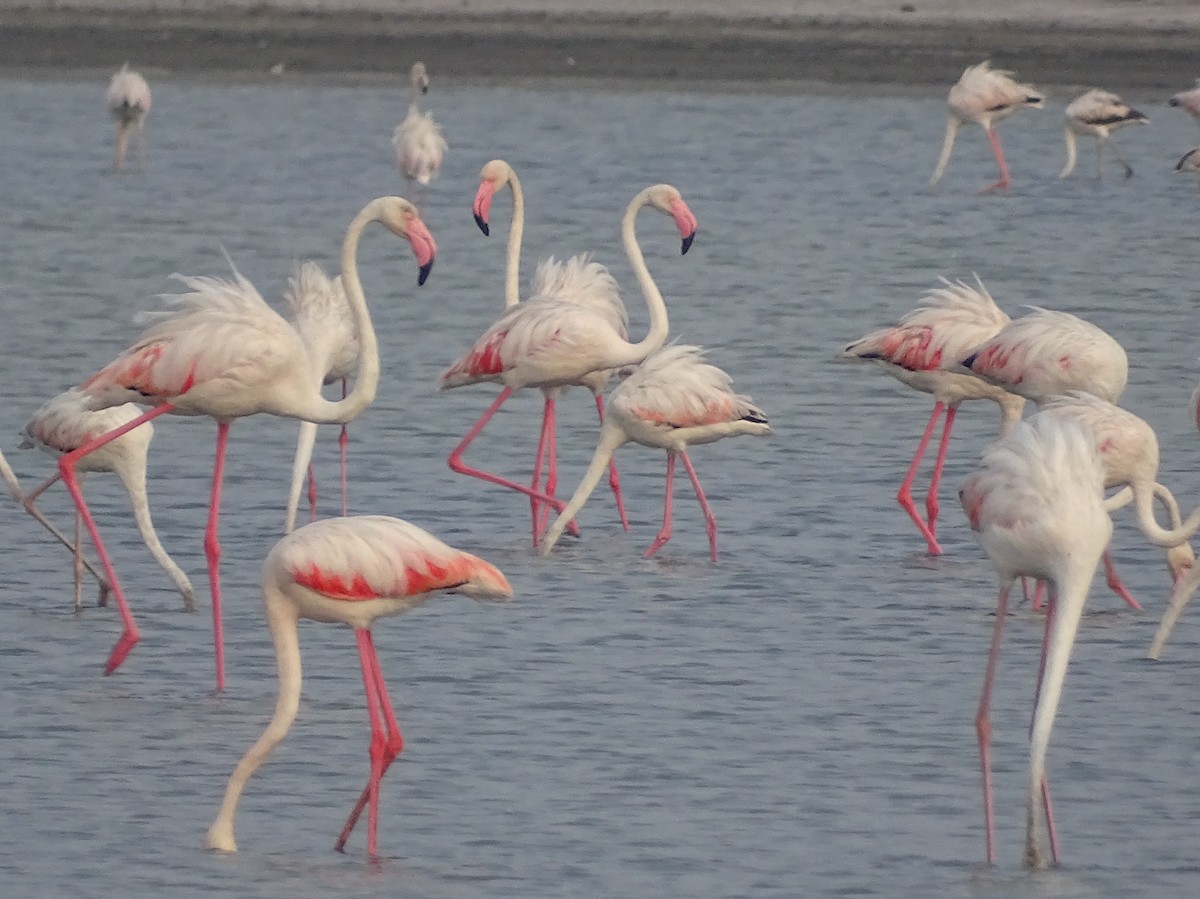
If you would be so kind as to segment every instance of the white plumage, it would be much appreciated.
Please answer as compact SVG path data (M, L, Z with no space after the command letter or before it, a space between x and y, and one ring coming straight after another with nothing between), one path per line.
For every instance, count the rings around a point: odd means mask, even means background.
M147 83L141 74L130 69L127 61L112 77L105 96L106 108L115 121L117 130L114 170L123 172L126 147L130 129L137 132L139 153L144 164L145 158L144 121L151 108L151 94Z
M441 129L429 112L420 110L419 97L428 91L429 80L424 63L416 62L410 71L411 101L406 117L394 130L392 142L397 167L410 184L414 181L422 187L427 186L437 176L448 145L442 134Z
M1149 120L1143 113L1132 108L1115 93L1093 88L1072 101L1065 110L1064 139L1067 151L1067 159L1059 177L1066 178L1074 169L1076 162L1076 135L1091 136L1097 139L1097 177L1101 175L1101 162L1103 149L1107 146L1124 170L1126 179L1133 175L1133 168L1121 155L1111 137L1111 132L1131 124L1147 124Z

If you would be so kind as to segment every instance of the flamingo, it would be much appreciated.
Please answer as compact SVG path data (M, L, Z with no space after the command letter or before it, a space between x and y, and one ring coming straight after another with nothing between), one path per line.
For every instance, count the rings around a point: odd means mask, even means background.
M1132 177L1133 169L1121 155L1110 135L1112 131L1131 124L1146 124L1150 121L1146 115L1132 108L1115 93L1093 88L1072 101L1065 110L1064 138L1067 151L1067 160L1058 177L1065 178L1073 171L1076 161L1076 135L1092 136L1097 139L1097 177L1101 176L1101 160L1103 149L1109 147L1117 161L1123 166L1126 178Z
M1042 108L1044 98L1031 87L1014 81L1011 72L990 69L990 62L986 60L980 64L967 67L958 81L950 90L948 100L949 112L943 145L934 171L928 184L932 187L938 183L947 166L958 129L966 122L974 122L984 129L999 167L1000 180L978 191L983 194L1000 188L1007 192L1011 182L1010 176L994 125L1024 107Z
M298 636L299 619L346 624L355 629L371 728L369 780L337 840L336 849L342 851L364 807L368 809L368 856L378 857L377 829L380 780L403 747L402 737L377 658L371 628L376 618L402 614L441 593L456 592L480 601L511 598L512 588L500 570L481 559L448 546L427 532L401 519L383 516L360 516L327 519L309 524L282 538L270 551L263 565L262 594L277 658L279 689L274 715L258 741L244 755L230 776L218 814L206 834L205 847L235 853L234 820L237 804L248 779L286 736L297 714L301 695L301 660Z
M1187 174L1193 174L1198 176L1197 186L1200 190L1200 147L1196 147L1186 153L1176 164L1175 171Z
M680 457L694 487L705 518L712 562L717 560L717 525L687 452L688 446L713 442L724 437L741 435L766 436L773 433L765 414L749 397L733 393L730 376L705 360L702 348L686 345L672 345L656 351L612 391L596 452L576 491L540 543L539 552L547 556L568 524L584 505L618 447L631 440L642 445L666 450L667 458L664 515L662 527L643 557L649 558L670 539L675 459Z
M551 296L533 298L510 309L487 330L462 357L441 374L440 386L443 390L486 381L503 382L504 388L448 457L451 470L510 488L561 511L563 503L532 488L467 465L461 456L514 391L523 387L556 388L575 384L588 373L615 369L639 363L664 344L670 326L665 302L648 269L636 237L635 218L645 205L673 218L682 237L682 253L686 254L695 236L696 220L676 187L658 183L639 192L626 207L621 226L623 244L648 307L650 326L645 338L633 344L614 327L610 316L578 303Z
M406 118L394 129L392 143L396 164L411 192L414 180L419 186L421 193L437 176L448 145L442 134L440 126L436 123L429 112L422 112L419 104L420 96L428 91L429 79L424 62L415 62L410 72L411 98Z
M295 327L308 347L312 372L319 386L341 381L343 398L347 395L347 381L357 366L359 349L345 292L340 276L330 279L316 262L306 261L296 266L283 295ZM303 483L307 472L311 515L316 518L316 484L310 462L318 425L312 422L301 421L285 518L284 533L293 531ZM342 506L342 516L347 515L347 426L343 422L339 438Z
M531 297L551 297L579 304L595 311L608 319L611 326L623 339L628 339L628 316L616 281L604 266L591 260L587 254L579 254L560 264L552 256L539 263L532 285ZM480 184L473 205L475 221L486 236L490 234L489 211L496 192L507 186L512 190L514 207L506 250L505 307L510 310L520 302L519 281L520 256L525 214L524 193L519 179L510 164L499 158L485 164L480 174ZM556 399L561 387L543 388L544 398L543 418L531 487L553 497L557 486L557 454L555 428ZM604 419L603 391L611 374L610 370L584 374L577 383L591 390L601 425ZM614 460L610 465L609 480L623 528L629 529L620 489L618 472ZM539 538L541 525L537 502L531 499L535 546ZM545 485L540 484L542 460L547 457L549 468Z
M960 493L962 505L998 575L999 589L993 634L976 722L982 772L987 863L995 864L990 754L990 701L1010 589L1017 576L1032 576L1049 582L1049 603L1030 738L1030 762L1024 863L1030 867L1044 867L1040 819L1044 814L1052 859L1058 863L1059 853L1045 767L1048 743L1081 614L1096 568L1113 532L1112 522L1105 509L1103 494L1105 471L1091 434L1080 424L1043 415L1022 423L1008 436L984 450L981 470L969 478Z
M297 330L266 304L250 282L235 271L232 282L215 278L181 278L193 292L175 297L177 309L150 315L151 325L127 351L80 386L95 408L134 401L156 405L128 423L61 456L58 467L96 547L125 626L106 664L105 673L113 673L139 640L139 632L77 482L76 467L82 458L145 422L168 412L214 417L218 425L216 455L205 543L212 603L217 690L225 688L220 598L218 521L225 456L230 423L237 418L261 412L322 423L338 423L353 420L373 402L379 379L379 350L356 267L357 243L368 224L378 222L410 243L419 265L418 284L423 284L434 262L437 247L413 204L398 197L380 197L367 204L350 223L341 248L342 277L360 347L354 389L339 402L326 401L314 380L308 347Z
M1168 105L1175 107L1180 107L1195 118L1200 119L1200 79L1197 79L1195 87L1175 94L1168 100Z
M194 610L194 591L189 579L163 547L154 527L149 507L146 487L148 449L153 436L153 425L148 424L111 442L81 460L77 471L114 472L128 493L137 528L149 551L171 580L182 597L184 610ZM24 430L26 437L21 448L37 447L61 456L139 417L142 411L132 403L91 411L87 396L77 388L71 388L48 401L31 417ZM24 496L5 461L5 478L15 499L60 540L64 539L57 529L44 518L34 504L37 498L59 478L56 474ZM74 607L81 608L82 571L85 565L100 582L102 598L110 587L84 559L80 550L82 519L77 513L74 541L66 541L74 556L75 584Z
M124 171L125 153L130 129L136 130L140 160L144 166L145 160L144 121L151 108L151 94L146 81L140 73L130 69L127 61L112 77L105 96L107 110L116 122L116 146L114 168L116 172Z
M904 315L897 324L872 332L842 349L842 359L870 360L910 387L934 395L935 405L897 495L898 501L926 539L929 555L941 555L943 551L937 540L938 490L947 452L949 438L959 405L964 401L986 399L996 403L1001 411L1000 436L1007 435L1020 419L1026 400L1008 391L951 369L962 355L996 333L1010 321L976 275L976 287L940 278L943 286L927 290L916 308ZM934 468L925 502L927 518L919 515L910 491L943 409L946 415Z

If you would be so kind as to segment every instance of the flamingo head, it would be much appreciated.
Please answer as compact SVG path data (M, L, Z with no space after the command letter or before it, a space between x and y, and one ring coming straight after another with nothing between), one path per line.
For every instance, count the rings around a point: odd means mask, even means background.
M670 185L660 184L649 189L648 203L674 219L682 239L682 254L686 254L693 242L697 228L697 220L688 207L677 188Z
M430 81L426 68L423 62L416 62L413 66L410 73L410 77L413 88L423 94L427 93Z
M1195 555L1189 543L1185 542L1167 550L1166 561L1175 586L1191 571L1195 564Z
M480 172L480 184L473 205L473 214L477 224L485 236L490 235L488 216L496 191L509 184L513 175L512 168L503 160L495 159L488 162Z
M418 284L423 286L432 268L437 250L435 241L420 217L417 208L410 202L398 197L382 198L377 220L399 237L407 240L411 246L419 266Z

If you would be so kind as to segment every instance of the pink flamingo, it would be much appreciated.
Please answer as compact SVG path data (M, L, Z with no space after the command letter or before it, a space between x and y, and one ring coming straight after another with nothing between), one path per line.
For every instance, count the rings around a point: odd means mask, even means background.
M919 304L895 325L872 332L842 349L842 358L873 361L904 384L934 396L935 405L896 498L925 538L930 556L943 554L936 537L939 508L938 492L951 432L960 403L984 398L996 403L1001 409L1000 436L1007 434L1021 417L1025 399L954 369L961 357L983 341L999 332L1010 321L976 276L976 288L941 278L943 286L926 291ZM943 409L945 421L925 503L926 518L918 513L910 491Z
M1072 101L1065 110L1064 138L1067 151L1067 160L1059 176L1064 179L1073 171L1076 161L1076 135L1091 136L1097 138L1097 177L1101 177L1101 164L1103 149L1108 147L1117 161L1123 168L1127 179L1133 176L1133 169L1121 155L1110 135L1112 131L1131 124L1146 124L1150 121L1146 115L1132 108L1114 93L1093 88Z
M1200 119L1200 79L1197 79L1195 87L1174 94L1168 101L1169 106L1181 108L1195 118Z
M655 352L613 390L594 457L570 501L541 541L539 552L544 556L550 552L570 520L579 512L597 484L617 448L629 441L666 450L667 458L664 518L660 531L644 556L649 558L670 539L675 457L682 459L704 514L712 561L717 561L717 522L707 502L687 452L688 446L713 442L724 437L743 435L764 436L773 433L765 415L748 397L733 393L729 374L705 361L701 347L673 344Z
M106 92L105 100L107 109L116 122L116 145L114 171L123 172L126 148L130 130L136 130L140 161L145 165L144 121L151 108L151 94L146 81L138 72L131 70L126 62L112 78Z
M1103 488L1105 473L1091 434L1083 426L1042 415L1019 425L1010 435L985 449L981 469L966 482L959 497L973 527L999 578L998 604L982 694L976 719L983 783L987 863L995 864L990 747L990 702L1009 593L1017 576L1035 577L1049 582L1049 603L1030 739L1031 746L1026 837L1024 860L1027 867L1044 867L1040 820L1045 817L1051 856L1056 864L1060 858L1045 767L1047 747L1080 617L1100 557L1111 538L1113 527L1104 505Z
M428 91L429 79L424 62L416 62L410 72L411 98L406 118L394 129L392 143L396 164L411 192L415 180L422 199L426 187L437 177L448 145L442 134L440 126L433 120L431 113L420 110L420 97Z
M373 402L380 374L378 347L357 270L356 255L362 231L372 222L378 222L410 243L419 265L419 284L424 282L433 264L437 247L412 203L397 197L382 197L368 203L351 221L341 249L342 276L361 350L353 388L345 398L336 402L325 400L313 378L309 349L296 329L266 304L250 282L236 272L233 282L214 278L182 278L194 292L176 297L177 310L160 313L132 347L80 386L95 406L102 407L133 400L156 405L146 413L59 458L59 469L97 549L124 622L124 631L109 657L105 672L114 672L138 641L139 633L91 515L79 489L75 468L82 458L147 421L166 413L210 416L218 422L216 455L205 544L212 601L217 690L225 687L220 595L218 522L225 457L230 421L247 415L265 413L331 424L353 420Z
M1015 81L1010 72L991 69L989 60L976 65L967 67L958 81L950 90L948 99L949 113L943 145L934 171L928 184L932 187L938 183L947 166L958 129L966 122L975 122L985 131L999 167L1000 177L998 181L981 189L979 194L999 189L1008 191L1011 179L994 125L1024 107L1040 108L1043 104L1043 97L1035 93L1033 88Z
M548 296L531 299L510 309L478 339L469 351L441 374L440 385L443 390L491 380L505 384L503 390L451 453L447 463L455 471L515 490L561 511L562 503L530 487L467 465L461 456L514 391L523 387L556 388L573 385L590 372L611 370L639 363L664 343L669 327L666 305L648 269L636 237L635 222L638 211L647 205L673 218L682 237L682 252L686 254L694 238L697 222L676 188L660 183L643 190L632 199L623 216L621 228L624 247L648 306L650 325L646 338L633 344L620 334L608 316L574 302Z
M189 579L165 550L155 530L149 507L146 487L148 449L153 436L153 425L147 424L107 444L80 460L77 472L111 472L117 475L129 496L137 528L149 551L175 585L188 612L194 609L194 591ZM97 410L90 409L88 397L77 388L72 388L51 399L36 411L25 427L26 438L21 447L38 447L60 456L104 435L140 416L142 411L133 403ZM64 539L57 529L44 518L34 504L38 497L59 478L57 474L23 496L15 477L4 461L9 489L26 510L60 539ZM82 518L77 513L74 541L66 541L74 556L75 589L74 606L81 609L82 570L86 567L100 581L102 598L110 587L83 557L80 548Z
M441 593L456 592L478 600L508 599L513 592L504 574L484 560L449 547L425 531L403 520L381 516L324 519L307 525L282 538L269 553L263 567L263 599L277 657L279 692L273 717L259 740L247 751L231 775L218 813L205 838L206 848L237 852L233 825L237 804L248 779L284 738L297 715L301 694L301 660L298 637L299 619L349 624L355 630L371 728L369 780L337 840L336 849L341 852L364 807L368 808L368 855L378 857L377 830L380 779L403 748L402 737L377 658L371 628L376 618L402 614Z
M591 260L587 254L579 254L560 264L552 257L539 263L532 285L530 297L549 297L579 304L604 316L622 339L628 340L628 316L616 281L604 266ZM511 189L514 206L506 250L505 307L510 310L520 303L519 278L520 256L525 216L524 193L519 179L510 164L499 158L485 164L480 174L480 184L473 205L474 218L485 235L490 235L489 212L496 192L507 186ZM554 498L557 486L556 399L561 387L543 387L544 401L543 417L531 488ZM611 371L597 371L584 374L577 382L592 392L601 425L604 419L603 391L611 375ZM621 494L615 459L610 465L609 480L623 528L629 529ZM543 525L539 515L539 503L531 499L535 545ZM541 483L542 460L548 460L548 472L545 484Z
M357 366L359 349L348 302L340 276L330 279L315 262L306 261L296 266L283 295L295 327L308 347L312 374L318 387L340 381L344 398L347 394L349 380ZM293 531L303 484L307 473L310 514L316 520L317 485L310 463L318 426L313 422L301 421L285 518L284 533ZM342 423L339 439L342 507L341 512L344 517L348 509L347 464L348 435L347 425Z

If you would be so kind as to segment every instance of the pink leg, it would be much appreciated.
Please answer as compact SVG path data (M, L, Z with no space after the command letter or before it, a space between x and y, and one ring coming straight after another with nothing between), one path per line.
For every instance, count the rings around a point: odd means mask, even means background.
M550 504L558 513L565 509L565 503L537 492L533 489L491 473L466 465L462 458L464 452L479 434L501 406L513 393L512 388L505 387L493 403L464 437L448 458L448 465L453 471L512 489L532 498ZM574 536L579 534L578 525L574 521L567 528Z
M1133 609L1141 611L1142 607L1130 593L1118 576L1114 566L1110 552L1106 549L1102 556L1108 586Z
M671 538L671 526L673 491L673 483L675 463L675 452L667 451L667 460L665 498L663 523L654 541L644 555L644 558L649 558Z
M937 526L937 520L940 509L938 498L938 492L948 448L949 439L957 411L956 406L947 406L946 415L937 455L925 503L929 530L936 538Z
M926 539L929 555L941 555L942 551L932 530L916 509L911 492L912 485L917 474L920 462L926 452L938 419L945 405L939 401L935 405L916 451L897 494L898 501Z
M224 657L219 565L221 550L218 533L218 527L224 467L229 429L229 422L219 422L214 469L210 499L210 510L205 535L204 545L208 568L212 609L217 691L224 691Z
M73 561L74 583L74 611L79 612L82 608L82 594L83 560L81 544L82 536L82 518L76 511L75 520L75 527Z
M110 674L119 667L139 640L140 636L112 564L89 509L83 497L75 470L75 466L80 458L114 440L144 423L174 409L170 403L164 403L157 406L127 423L107 433L60 457L58 462L59 474L71 495L76 507L93 542L124 624L124 631L111 652L103 673ZM36 492L45 489L49 482Z
M346 843L364 808L368 808L368 855L377 857L377 829L379 788L382 777L402 750L403 741L396 717L380 670L371 632L363 628L355 632L358 641L372 735L369 752L371 768L370 780L355 805L335 845L336 851L343 851Z
M535 462L531 486L532 491L541 491L542 473L546 457L548 441L552 439L553 423L554 418L553 413L554 401L552 391L544 394L544 406L542 422L535 457ZM531 495L530 500L530 505L532 524L532 534L535 548L539 540L541 529L539 511L541 507L537 499ZM545 494L550 495L550 491L546 489Z
M1037 612L1041 610L1046 586L1045 582L1041 580L1036 580L1034 592L1032 599L1031 606L1032 611Z
M715 517L706 499L693 466L685 450L681 455L682 460L696 493L706 521L706 530L710 545L711 559L715 563L718 557L717 546L717 526Z
M980 190L979 193L987 193L997 189L1001 189L1007 192L1011 182L1010 176L999 140L994 128L988 127L986 132L998 165L1001 178L996 182Z
M1000 650L1002 633L1005 621L1010 586L1006 585L1000 589L992 638L981 699L976 718L976 726L983 785L986 856L988 865L995 865L994 836L994 819L990 760L990 741L992 730L989 716L991 695Z
M310 462L308 469L308 497L310 504L310 522L317 521L318 497L318 492L314 469Z
M339 446L341 477L342 501L342 516L346 517L348 513L348 442L349 442L347 425L343 423L341 427L339 438ZM347 395L347 380L342 378L342 398L345 399Z
M549 430L547 451L548 469L547 479L544 486L544 493L552 498L556 496L558 478L557 471L557 443L556 432L557 428L556 407L552 405L551 412L551 421ZM540 542L541 536L550 523L550 508L542 504L538 510L536 525L536 542Z
M609 464L609 484L614 496L621 523L624 530L629 531L629 525L621 494L619 477L614 455ZM603 424L605 415L604 408L604 400L601 394L595 394L595 401L600 422Z

